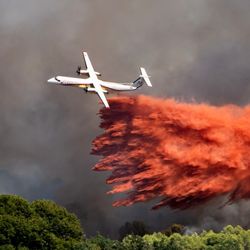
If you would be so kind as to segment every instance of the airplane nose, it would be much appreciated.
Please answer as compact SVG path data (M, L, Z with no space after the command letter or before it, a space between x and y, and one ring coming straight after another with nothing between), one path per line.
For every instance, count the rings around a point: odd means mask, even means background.
M53 83L57 83L58 81L57 82L55 78L51 78L46 82Z

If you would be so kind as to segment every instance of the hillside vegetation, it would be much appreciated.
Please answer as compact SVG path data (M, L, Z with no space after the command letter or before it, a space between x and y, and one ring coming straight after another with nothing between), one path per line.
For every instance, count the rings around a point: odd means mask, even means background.
M142 222L127 223L121 228L122 238L119 240L112 240L99 234L91 238L86 237L78 219L74 214L70 213L64 208L51 201L45 200L38 200L30 202L18 196L12 195L0 195L0 249L5 250L12 250L17 249L21 250L36 249L40 249L61 250L65 249L78 250L139 250L200 250L237 250L250 249L250 230L245 230L239 226L234 227L230 225L226 227L220 232L204 231L200 234L185 235L182 226L176 224L162 232L149 233Z

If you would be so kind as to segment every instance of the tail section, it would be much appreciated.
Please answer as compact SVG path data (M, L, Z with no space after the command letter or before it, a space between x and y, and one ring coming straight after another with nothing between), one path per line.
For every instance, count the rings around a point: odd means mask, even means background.
M152 87L152 85L149 78L151 76L148 76L146 71L144 67L143 69L141 66L140 71L141 69L141 73L140 77L142 77L147 85L150 87Z
M141 75L134 81L132 85L133 85L133 87L137 88L141 87L145 82L147 85L147 86L152 87L152 85L149 78L151 76L148 76L145 69L144 68L140 68L141 72Z
M137 78L133 83L132 86L136 88L137 88L141 87L144 83L144 81L142 77Z

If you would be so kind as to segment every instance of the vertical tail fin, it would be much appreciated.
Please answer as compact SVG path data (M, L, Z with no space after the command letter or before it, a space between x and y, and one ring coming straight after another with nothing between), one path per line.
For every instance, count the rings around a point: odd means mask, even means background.
M146 86L152 87L152 85L149 78L150 76L147 75L145 68L140 67L142 68L140 68L141 72L141 75L133 82L132 86L136 87L137 88L141 87L145 82L148 85Z
M144 80L147 85L147 86L152 87L152 85L149 78L151 76L148 76L146 71L145 68L141 67L141 69L140 67L141 73L140 77L144 79Z

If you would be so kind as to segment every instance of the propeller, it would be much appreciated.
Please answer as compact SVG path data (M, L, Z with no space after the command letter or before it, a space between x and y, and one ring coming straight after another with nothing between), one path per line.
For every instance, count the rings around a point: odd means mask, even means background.
M81 72L81 66L78 66L76 72L79 76Z

